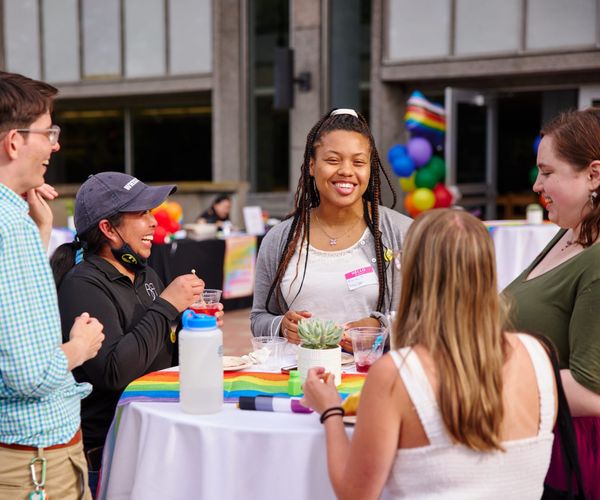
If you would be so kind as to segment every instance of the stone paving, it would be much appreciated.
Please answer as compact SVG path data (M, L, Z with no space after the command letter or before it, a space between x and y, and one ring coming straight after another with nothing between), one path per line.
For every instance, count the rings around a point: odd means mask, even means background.
M235 356L240 356L246 354L252 350L250 326L250 309L238 309L240 310L225 311L224 318L224 323L221 329L223 331L224 355Z

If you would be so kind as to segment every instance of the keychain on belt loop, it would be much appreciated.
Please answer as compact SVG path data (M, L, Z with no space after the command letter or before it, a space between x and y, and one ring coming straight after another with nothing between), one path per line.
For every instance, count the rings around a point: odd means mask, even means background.
M46 480L46 471L47 461L43 454L43 448L38 448L38 456L31 460L29 465L33 483L35 487L35 490L29 494L29 500L48 500L44 488ZM41 462L41 479L38 481L36 470L36 463Z

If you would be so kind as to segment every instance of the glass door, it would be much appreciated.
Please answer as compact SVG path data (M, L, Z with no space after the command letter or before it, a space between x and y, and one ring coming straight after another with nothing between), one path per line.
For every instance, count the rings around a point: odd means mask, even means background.
M445 144L445 157L447 168L447 185L457 186L463 196L459 204L487 220L496 218L497 172L497 102L495 93L468 89L462 89L447 87L445 91L445 101L447 125Z

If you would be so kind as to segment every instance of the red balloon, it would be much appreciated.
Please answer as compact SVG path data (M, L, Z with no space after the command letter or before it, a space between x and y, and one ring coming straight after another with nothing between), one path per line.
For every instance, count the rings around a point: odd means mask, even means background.
M539 197L539 202L542 206L545 210L546 208L547 202L543 195L540 194Z
M164 227L166 229L168 233L174 233L178 231L180 227L180 225L178 222L171 219L170 218L168 225Z
M163 244L165 243L165 239L167 235L167 230L163 227L158 225L155 229L153 237L153 243L156 244Z
M171 219L169 216L168 212L164 209L159 209L161 210L158 210L153 214L157 222L157 225L164 228L168 230L169 227L171 223Z
M452 202L452 196L451 192L447 189L445 185L441 183L438 183L433 190L434 195L435 197L435 201L434 208L447 208L451 206Z

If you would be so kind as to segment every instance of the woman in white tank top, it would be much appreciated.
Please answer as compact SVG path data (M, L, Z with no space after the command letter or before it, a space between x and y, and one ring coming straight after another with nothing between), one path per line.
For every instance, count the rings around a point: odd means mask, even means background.
M402 259L402 286L399 309L392 334L392 351L372 367L362 392L356 428L351 441L347 438L339 411L327 412L324 424L326 432L329 474L338 498L377 499L384 493L384 498L539 499L542 494L544 477L549 463L556 412L556 390L551 364L541 344L530 336L503 332L503 311L496 291L495 260L492 241L482 223L465 212L445 209L425 213L414 222L408 234ZM306 404L320 413L341 403L332 381L325 383L323 369L312 369L304 386Z

